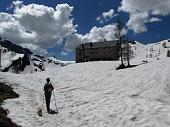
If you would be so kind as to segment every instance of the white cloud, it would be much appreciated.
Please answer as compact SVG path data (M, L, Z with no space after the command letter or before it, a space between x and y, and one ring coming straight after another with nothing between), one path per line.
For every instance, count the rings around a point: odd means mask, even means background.
M7 8L8 11L14 9L15 9L22 6L23 5L23 1L19 0L15 0L17 1L13 1L12 4L8 7Z
M97 20L100 24L104 23L104 22L101 16L99 16L96 18L96 22Z
M121 5L119 8L119 12L120 11L128 12L130 14L130 18L127 24L128 27L129 25L129 28L134 30L135 33L138 33L147 31L146 24L147 23L151 21L153 21L153 17L156 16L165 16L170 14L170 0L122 0ZM140 13L142 18L139 17ZM139 19L143 20L145 21L140 21ZM151 18L149 19L147 21L147 18ZM143 30L140 30L140 26L141 28ZM146 15L147 13L148 15L148 16ZM155 19L154 20L155 22ZM159 20L160 22L160 19Z
M117 13L116 15L113 9L111 9L107 12L103 12L102 15L97 17L96 20L97 21L100 23L103 23L108 21L112 19L113 17L118 15Z
M68 54L68 52L64 51L62 51L61 54L63 56L67 56Z
M126 12L130 12L132 15L132 13L143 12L150 12L151 14L158 15L168 15L170 12L170 1L168 0L122 0L121 7L118 9Z
M73 35L68 37L67 40L65 47L69 50L69 49L71 50L75 48L80 44L85 43L93 42L106 39L107 40L113 40L117 38L115 38L116 24L112 24L110 25L105 25L107 26L97 28L96 26L91 29L90 32L85 34L86 35L79 34L77 33ZM123 33L126 34L126 32L124 29Z
M148 21L151 22L157 22L162 21L162 19L153 17Z
M109 19L113 17L114 13L114 11L115 10L111 9L107 12L103 12L102 15L105 19Z
M146 26L145 25L146 22L147 24L149 16L148 13L144 12L146 13L139 13L131 15L129 20L127 24L128 28L134 30L135 33L146 32L147 30Z
M46 51L47 50L40 47L37 45L32 44L30 43L31 44L27 43L25 44L21 44L21 46L25 47L32 50L32 52L33 50L35 54L42 55L46 55L49 53Z
M84 36L81 34L75 33L75 34L68 36L67 39L65 46L65 47L67 51L71 51L76 48L79 44L91 42L91 40L85 36Z
M16 7L20 6L23 2L24 1L17 0L15 2L14 0L12 4L15 8Z
M73 24L73 20L75 20L71 17L71 13L73 9L73 7L71 7L67 4L61 4L57 5L55 9L42 5L34 4L30 4L28 5L23 5L20 7L16 6L13 14L4 13L0 13L0 35L3 37L7 38L15 43L20 45L24 45L26 47L31 47L32 50L37 49L42 49L42 50L53 46L62 42L63 39L75 32L76 32L76 25ZM19 5L21 3L17 2L19 3L15 3L15 5Z

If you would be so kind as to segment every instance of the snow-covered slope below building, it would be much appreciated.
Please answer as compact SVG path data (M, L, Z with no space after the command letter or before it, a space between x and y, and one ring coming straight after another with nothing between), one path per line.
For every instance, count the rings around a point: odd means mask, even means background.
M73 64L59 68L55 68L32 74L20 74L18 75L10 73L0 73L0 81L9 83L20 96L19 98L5 101L3 107L10 109L9 110L9 116L16 123L25 127L66 127L144 127L170 127L170 59L166 55L167 48L162 48L162 44L152 44L144 46L143 49L137 47L136 51L141 50L141 52L136 52L141 58L137 58L133 59L132 63L139 66L120 70L116 70L116 68L120 63L120 61L104 61ZM43 100L43 85L44 87L46 77L50 77L55 89L54 92L58 110L59 110L59 114L54 115L48 114L46 112L45 104ZM158 54L160 48L161 52L158 60L157 57L146 57L146 48L150 49L150 45L154 49L154 53ZM36 112L37 108L42 105L43 103L43 116L39 117ZM55 110L55 105L54 96L52 96L51 104L51 108ZM145 63L141 62L146 59L150 62Z

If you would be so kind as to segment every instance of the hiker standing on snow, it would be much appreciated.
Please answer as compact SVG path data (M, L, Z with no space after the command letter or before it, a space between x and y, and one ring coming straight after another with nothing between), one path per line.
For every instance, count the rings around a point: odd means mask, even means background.
M51 94L54 88L52 84L50 82L50 78L46 78L47 83L44 85L44 90L45 94L44 92L45 95L46 105L48 113L50 112L50 104Z

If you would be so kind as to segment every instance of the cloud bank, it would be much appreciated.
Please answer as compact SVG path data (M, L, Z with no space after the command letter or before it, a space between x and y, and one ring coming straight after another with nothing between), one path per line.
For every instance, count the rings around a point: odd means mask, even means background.
M0 36L1 36L10 40L17 44L21 45L25 47L31 48L32 50L36 50L41 51L38 49L44 49L49 48L57 44L61 43L64 38L76 32L76 25L73 24L73 20L74 20L71 14L72 10L73 12L73 7L72 7L67 4L58 4L55 9L43 5L33 4L19 6L23 3L21 2L15 2L14 4L13 2L14 10L13 14L4 13L0 12Z
M119 11L121 11L129 13L130 18L128 22L127 21L127 26L131 29L136 33L146 32L147 30L146 23L153 22L161 21L162 20L154 17L157 16L165 16L170 14L170 0L122 0L121 5L119 8Z
M17 44L23 46L32 50L33 52L38 53L47 53L46 49L62 43L66 39L65 47L64 51L70 51L76 48L79 44L86 43L93 41L97 41L103 39L111 40L116 38L114 36L114 31L116 27L115 24L105 25L107 26L102 27L98 27L94 26L90 31L90 32L83 35L78 33L76 29L77 25L73 23L74 19L72 15L71 14L73 10L73 7L72 7L67 4L58 4L54 10L54 8L42 5L34 4L24 5L22 1L14 1L11 5L10 9L14 9L12 14L4 13L0 12L0 36L1 36L8 39ZM113 17L114 13L114 12L113 8L107 12L102 13L102 17L106 20L108 20ZM67 54L62 52L61 55L65 55Z

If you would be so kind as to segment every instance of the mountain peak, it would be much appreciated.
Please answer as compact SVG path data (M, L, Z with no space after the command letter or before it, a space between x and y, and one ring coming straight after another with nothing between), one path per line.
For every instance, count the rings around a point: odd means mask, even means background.
M2 47L7 48L7 49L16 53L19 53L28 55L32 55L33 54L29 49L25 48L24 48L21 46L17 45L6 39L2 39L0 36L0 44Z

